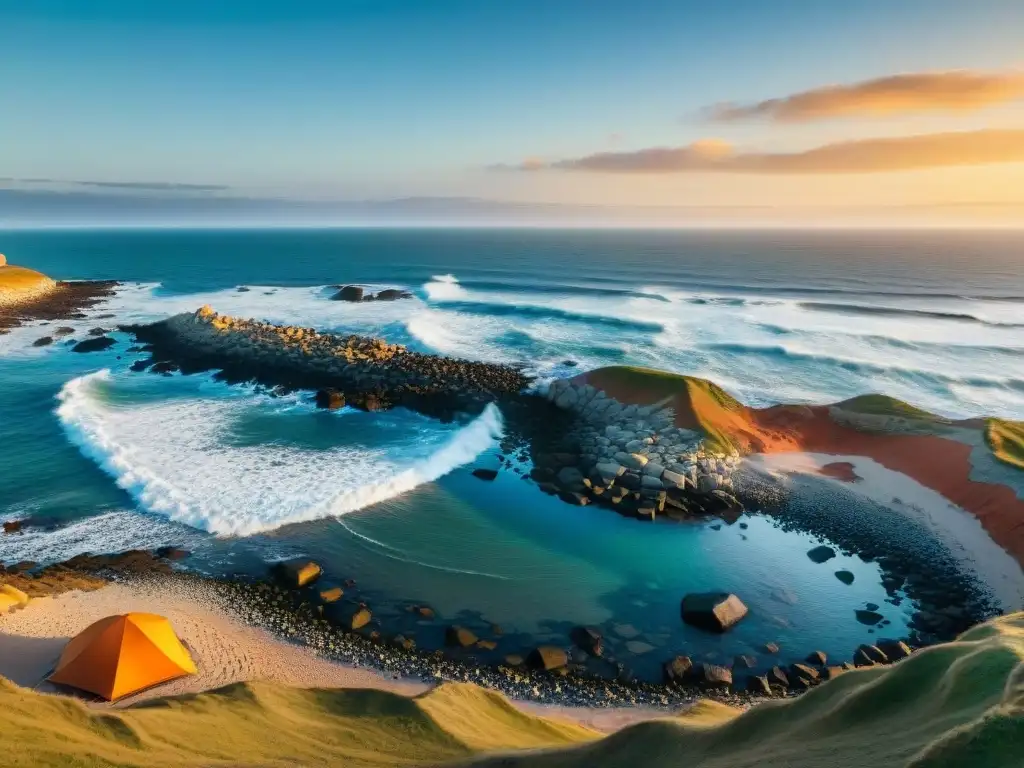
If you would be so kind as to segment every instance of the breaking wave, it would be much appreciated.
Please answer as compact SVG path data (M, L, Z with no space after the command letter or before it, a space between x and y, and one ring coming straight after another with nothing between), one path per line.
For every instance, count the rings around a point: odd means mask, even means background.
M215 534L243 536L321 518L339 516L398 495L439 478L490 448L503 433L503 419L493 403L467 425L444 425L406 411L394 411L380 417L354 412L314 413L308 405L208 382L199 387L184 377L165 378L162 386L174 388L174 396L151 402L126 396L108 369L70 380L60 392L57 414L69 439L126 490L145 511ZM280 417L273 442L232 439L240 424L254 415ZM337 437L350 441L313 447L301 441L282 442L279 428L298 431L312 424L319 439ZM321 419L375 419L357 428L325 429ZM350 434L373 437L351 442Z

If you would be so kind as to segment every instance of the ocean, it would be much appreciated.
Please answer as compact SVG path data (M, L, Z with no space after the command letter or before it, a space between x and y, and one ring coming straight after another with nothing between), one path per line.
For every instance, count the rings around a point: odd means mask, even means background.
M898 637L914 608L886 603L876 562L845 554L820 567L805 556L822 539L752 511L734 526L642 524L599 509L574 507L542 494L515 472L503 471L492 484L471 476L472 467L496 467L504 421L498 407L444 425L412 412L317 411L304 395L274 397L253 387L227 385L207 376L135 374L128 336L108 351L77 355L64 343L32 347L49 328L33 323L0 338L0 520L34 517L54 522L54 529L0 537L0 561L55 562L79 553L176 544L194 552L184 566L215 575L261 571L269 561L300 554L320 559L332 579L355 578L379 617L400 614L405 603L428 603L446 620L495 622L505 628L505 644L563 640L572 624L598 624L640 675L653 676L665 655L683 652L723 661L767 643L846 656L875 631L856 621L854 611L869 603L883 606L890 633ZM831 402L879 391L948 417L995 415L1024 420L1024 232L761 232L510 230L94 230L2 231L0 247L9 260L63 279L113 278L124 281L116 296L71 323L79 340L93 327L154 320L209 304L220 312L341 332L381 336L421 351L521 365L540 382L612 364L637 365L708 377L748 404ZM735 590L751 608L752 616L725 637L706 636L679 621L679 598L688 591ZM829 481L802 478L802 502L886 514ZM355 304L329 300L338 284L412 290L412 300ZM439 628L423 627L423 645L440 644ZM850 587L832 576L840 568L856 574Z

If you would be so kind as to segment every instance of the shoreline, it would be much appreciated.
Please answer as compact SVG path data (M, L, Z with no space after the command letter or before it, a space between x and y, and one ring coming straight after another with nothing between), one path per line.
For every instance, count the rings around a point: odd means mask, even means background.
M430 682L336 660L316 648L286 639L265 628L244 620L202 580L169 576L158 579L110 583L90 592L76 590L32 600L26 607L0 618L0 675L19 685L46 693L64 693L44 680L67 640L93 622L111 614L138 611L167 615L194 658L200 671L196 676L180 678L113 703L91 702L91 706L116 709L157 698L205 692L238 682L267 681L302 688L367 688L414 696L434 688L443 681L440 677ZM679 702L675 707L643 705L619 706L589 706L560 701L541 701L509 696L512 703L526 713L558 717L607 732L638 722L671 715L688 702Z
M40 275L47 283L26 290L10 291L0 290L0 335L34 321L45 321L85 319L84 310L88 310L115 294L116 288L122 283L114 280L93 280L55 281Z
M921 523L942 542L964 567L972 571L982 585L990 589L999 601L1004 612L1024 609L1024 570L1013 556L992 539L977 517L909 475L890 469L871 457L847 454L808 452L787 452L770 454L757 454L746 458L752 467L769 472L794 472L814 474L844 487L859 495ZM845 471L838 474L829 470L836 465L842 465Z

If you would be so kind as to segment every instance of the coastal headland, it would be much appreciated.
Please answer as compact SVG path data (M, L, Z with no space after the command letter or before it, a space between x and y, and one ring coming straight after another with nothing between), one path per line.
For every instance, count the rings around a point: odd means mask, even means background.
M57 281L39 272L23 267L7 264L5 257L0 253L0 335L29 321L47 321L85 317L83 311L113 294L118 282L106 280L100 281Z

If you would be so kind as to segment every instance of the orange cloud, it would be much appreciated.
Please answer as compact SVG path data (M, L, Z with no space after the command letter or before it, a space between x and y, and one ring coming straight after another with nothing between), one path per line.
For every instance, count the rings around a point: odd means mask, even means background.
M844 85L831 85L748 105L724 104L710 108L710 115L715 119L725 121L765 118L778 122L807 122L831 118L870 117L917 113L952 112L971 112L995 105L1024 99L1024 71L982 72L956 70L940 72L901 74Z
M544 167L564 170L616 173L653 173L716 172L766 174L828 174L888 172L942 167L1024 162L1024 129L1008 130L987 129L975 131L916 135L901 137L858 140L827 144L804 151L788 153L737 152L727 143L717 140L704 140L683 147L651 148L630 152L606 152L551 163ZM536 164L520 166L525 170L541 170Z

